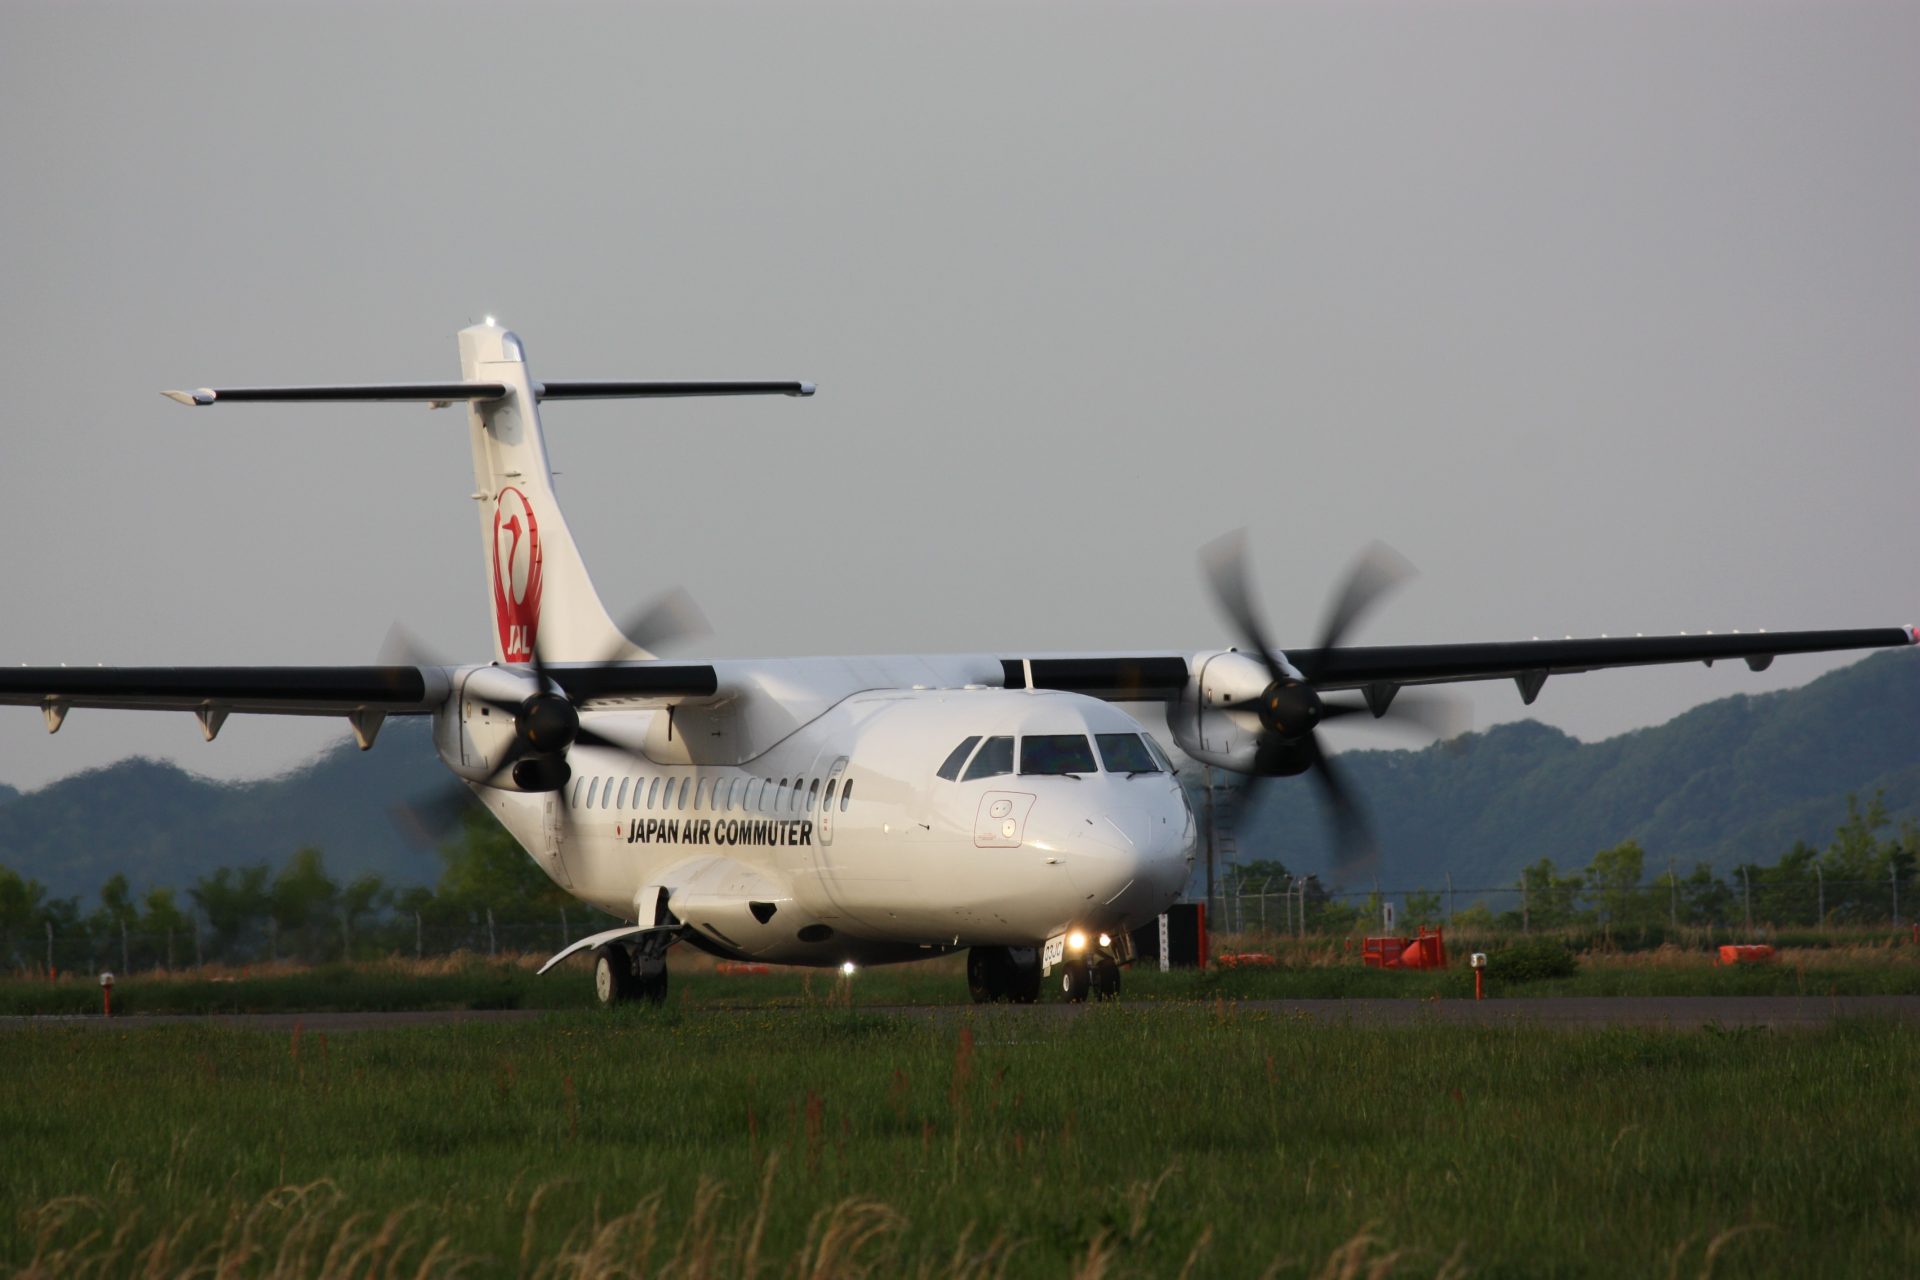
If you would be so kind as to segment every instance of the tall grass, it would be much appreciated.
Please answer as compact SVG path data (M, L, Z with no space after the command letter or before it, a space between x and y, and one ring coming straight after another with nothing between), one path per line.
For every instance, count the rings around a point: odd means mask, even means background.
M1864 1023L1794 1034L1330 1026L1219 1003L1181 1008L1102 1007L1066 1023L987 1011L940 1024L823 1006L810 1013L663 1011L555 1014L535 1024L326 1035L243 1032L199 1025L102 1032L63 1028L0 1032L0 1267L22 1274L677 1276L1177 1276L1910 1274L1920 1257L1920 1157L1910 1121L1920 1094L1920 1032Z

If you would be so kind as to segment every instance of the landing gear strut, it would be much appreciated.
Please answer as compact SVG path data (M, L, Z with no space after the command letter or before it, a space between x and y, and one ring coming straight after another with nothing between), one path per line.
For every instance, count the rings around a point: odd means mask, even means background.
M604 1008L640 1000L655 1005L663 1003L667 995L668 975L665 963L665 945L657 943L650 937L638 944L610 943L595 949L594 985L597 1001Z
M968 984L974 1003L1006 1002L1029 1005L1037 1000L1041 984L1041 973L1037 950L1033 948L1013 948L1001 946L985 946L970 948L968 960Z

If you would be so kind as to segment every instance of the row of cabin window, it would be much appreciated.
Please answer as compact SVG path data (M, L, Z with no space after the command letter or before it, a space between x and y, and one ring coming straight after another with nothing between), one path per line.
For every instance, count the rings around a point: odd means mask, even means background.
M837 800L843 813L850 803L853 780L828 779L823 796L821 779L766 779L737 777L699 778L582 778L575 781L570 803L574 808L625 809L646 810L740 811L769 813L813 811L832 807Z

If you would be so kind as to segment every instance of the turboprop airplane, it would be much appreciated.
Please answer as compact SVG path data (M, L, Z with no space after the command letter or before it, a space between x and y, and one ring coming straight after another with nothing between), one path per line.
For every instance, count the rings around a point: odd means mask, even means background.
M1241 646L1188 653L1018 654L670 661L654 656L653 623L617 627L597 596L554 493L539 411L542 402L590 398L813 394L810 383L536 382L519 339L490 321L459 332L460 381L394 385L212 388L164 393L196 407L255 401L408 401L465 405L494 625L492 663L318 667L22 668L0 670L0 702L41 707L50 732L76 707L192 712L210 741L230 714L343 715L361 749L371 748L387 716L429 716L438 755L561 888L624 922L570 944L547 964L590 950L601 1002L665 998L667 948L682 941L723 957L817 966L873 965L966 950L973 998L1031 1002L1054 971L1068 1000L1117 994L1133 928L1154 918L1182 893L1194 856L1196 825L1167 753L1119 703L1163 702L1170 739L1193 760L1255 778L1306 774L1323 789L1349 866L1373 856L1366 822L1341 769L1319 744L1319 726L1349 715L1433 720L1435 706L1404 687L1511 678L1531 705L1549 676L1627 665L1742 659L1757 671L1782 654L1904 646L1920 639L1911 628L1359 647L1342 643L1350 627L1404 570L1384 553L1362 558L1309 648L1277 649L1253 603L1239 539L1216 542L1203 558Z

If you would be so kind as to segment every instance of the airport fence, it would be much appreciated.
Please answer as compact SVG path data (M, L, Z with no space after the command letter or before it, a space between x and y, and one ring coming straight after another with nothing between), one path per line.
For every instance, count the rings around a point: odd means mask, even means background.
M1766 940L1782 933L1914 929L1920 893L1911 876L1872 881L1814 878L1805 884L1775 884L1736 874L1730 881L1671 878L1610 893L1555 884L1543 891L1516 886L1432 886L1364 891L1328 891L1314 878L1229 879L1217 889L1208 913L1212 933L1304 938L1336 938L1438 925L1490 934L1591 933L1637 945L1700 941L1703 933L1724 940ZM87 921L0 932L0 970L20 974L170 971L292 962L315 964L395 958L423 960L457 956L545 956L615 923L604 914L576 905L541 918L484 910L455 915L391 911L372 919L326 918L288 929L272 919L255 919L229 932L214 930L196 911L165 931Z
M461 956L499 957L552 954L578 938L614 926L610 918L581 906L556 912L552 919L502 919L485 910L465 919L430 919L419 913L397 913L372 921L329 920L285 930L272 920L252 923L230 935L216 932L195 913L179 928L156 932L129 926L59 928L46 922L30 936L0 937L0 970L20 975L179 972L214 966L229 968L282 963L320 964L397 958L423 960Z
M1592 928L1654 936L1696 934L1702 930L1763 935L1785 930L1912 928L1920 915L1920 886L1897 870L1880 880L1829 879L1815 873L1804 882L1784 884L1737 872L1730 880L1674 876L1635 886L1610 889L1560 882L1538 887L1521 884L1472 887L1443 884L1413 888L1328 891L1313 877L1229 879L1217 888L1208 911L1212 931L1306 937L1463 925L1483 930L1526 933Z

